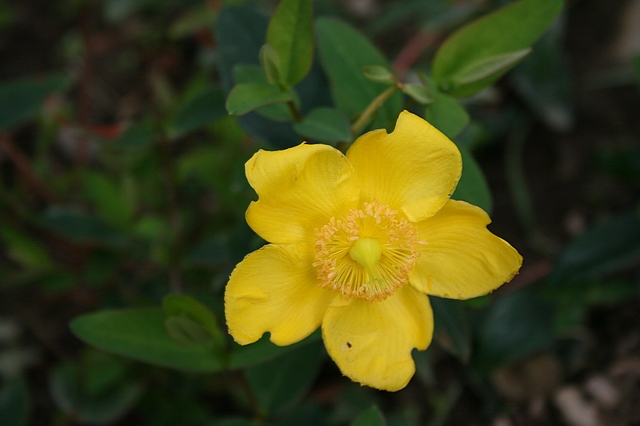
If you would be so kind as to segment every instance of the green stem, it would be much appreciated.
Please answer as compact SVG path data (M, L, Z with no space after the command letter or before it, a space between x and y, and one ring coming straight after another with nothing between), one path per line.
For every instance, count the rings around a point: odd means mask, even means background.
M295 122L299 122L303 119L301 115L297 109L293 101L288 101L287 104L294 120Z
M374 113L381 107L386 100L387 100L399 90L399 86L395 85L390 87L373 99L354 124L352 125L351 130L353 135L357 135L361 131L371 118Z

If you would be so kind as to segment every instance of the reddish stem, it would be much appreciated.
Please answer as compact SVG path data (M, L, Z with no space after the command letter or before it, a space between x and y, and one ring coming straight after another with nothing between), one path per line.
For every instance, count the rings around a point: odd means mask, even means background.
M401 79L428 47L432 45L439 39L440 34L428 31L419 31L410 39L400 52L393 62L393 68L396 75Z
M54 192L49 189L38 177L33 170L28 158L18 149L17 149L9 135L5 134L0 134L0 147L12 161L18 171L24 178L28 186L43 199L50 203L54 203L56 201L57 197Z

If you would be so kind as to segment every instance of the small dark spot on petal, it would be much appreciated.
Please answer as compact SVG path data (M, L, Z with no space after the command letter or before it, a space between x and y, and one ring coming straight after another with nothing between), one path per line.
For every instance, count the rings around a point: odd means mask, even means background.
M353 345L349 342L347 342L347 345L350 349L352 346Z

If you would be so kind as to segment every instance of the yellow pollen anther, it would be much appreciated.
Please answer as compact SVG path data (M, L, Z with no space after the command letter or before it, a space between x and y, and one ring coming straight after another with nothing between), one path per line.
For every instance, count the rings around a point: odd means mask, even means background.
M361 209L354 209L341 219L331 218L327 224L315 230L316 238L316 255L314 265L317 269L317 273L320 286L340 293L346 298L357 298L370 301L387 299L398 288L406 284L420 254L418 247L425 243L417 239L417 228L399 213L386 205L375 202L365 203Z

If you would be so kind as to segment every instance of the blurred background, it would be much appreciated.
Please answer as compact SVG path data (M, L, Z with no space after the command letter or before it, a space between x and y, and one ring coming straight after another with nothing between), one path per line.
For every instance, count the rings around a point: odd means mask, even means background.
M472 122L455 141L473 151L493 195L491 230L517 248L525 259L520 275L492 295L466 302L436 303L436 342L424 353L414 352L418 372L407 388L393 395L351 384L323 354L302 382L274 389L259 385L264 370L290 365L275 362L247 372L248 380L232 371L206 375L186 374L93 350L73 336L68 323L78 315L110 308L157 306L167 293L185 292L212 308L223 324L221 296L229 274L239 260L263 243L244 222L244 211L254 195L245 178L243 164L258 148L278 148L277 135L258 140L227 114L223 104L228 90L220 39L235 36L233 23L218 21L222 9L231 4L269 17L278 3L274 1L158 0L0 0L0 425L346 425L374 403L390 425L568 425L573 426L640 425L640 0L570 0L559 20L534 47L533 53L495 86L464 101ZM438 45L457 27L509 1L493 0L317 0L315 14L341 17L366 35L391 63L397 75L411 81L413 70L427 68Z

